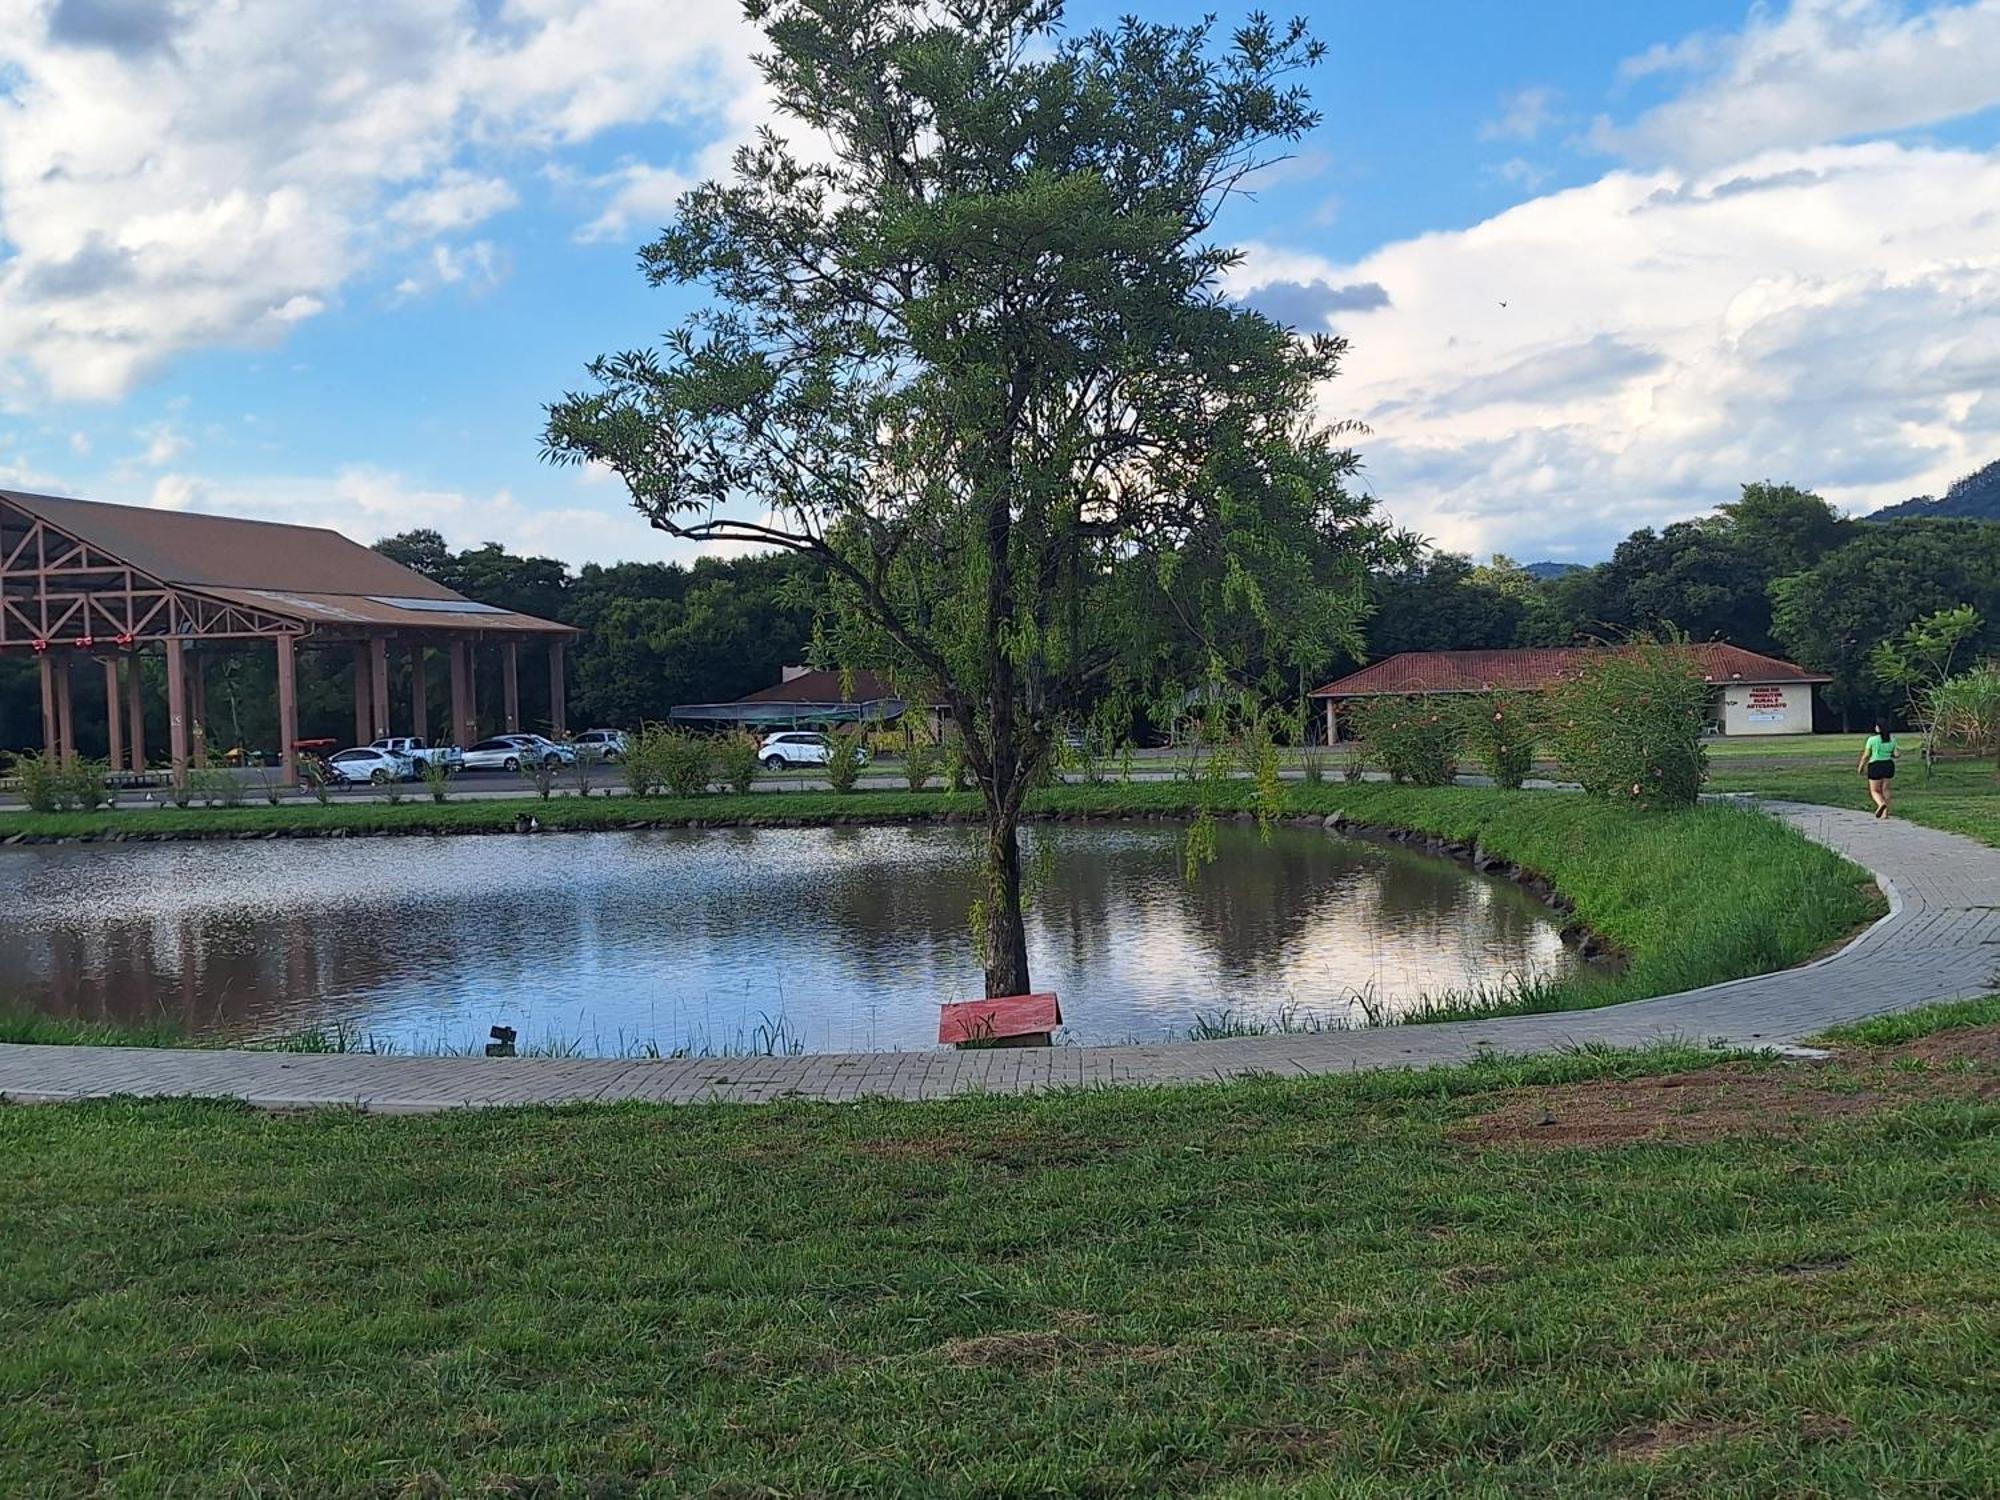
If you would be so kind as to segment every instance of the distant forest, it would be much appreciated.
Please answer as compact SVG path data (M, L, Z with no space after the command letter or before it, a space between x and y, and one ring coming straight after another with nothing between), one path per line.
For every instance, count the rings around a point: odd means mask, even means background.
M1972 603L1984 621L1978 649L2000 652L2000 504L2000 462L1954 483L1942 498L1912 500L1858 520L1840 517L1821 497L1786 484L1753 483L1711 515L1632 532L1601 565L1520 564L1417 547L1369 575L1370 614L1360 649L1331 658L1317 675L1321 682L1393 652L1569 644L1664 628L1781 655L1835 678L1822 697L1832 722L1852 723L1897 701L1867 670L1871 646L1934 609ZM630 726L662 717L676 703L727 701L778 681L782 667L811 656L821 581L812 564L783 555L572 568L554 559L518 556L495 544L453 551L435 531L418 530L377 542L381 552L477 600L575 625L584 633L569 656L571 727ZM276 742L272 671L263 653L219 657L209 676L213 743L268 747ZM351 666L344 654L308 655L300 681L301 733L343 738L352 732ZM39 744L39 698L32 661L0 661L0 750ZM77 672L76 722L86 751L102 749L102 685L98 674ZM531 660L520 674L524 720L547 724L547 675ZM154 680L149 693L148 742L165 745L163 682ZM447 722L444 672L433 664L431 724ZM407 656L394 654L395 702L409 701ZM479 700L499 702L498 661L487 661ZM163 666L155 653L145 665L156 680Z

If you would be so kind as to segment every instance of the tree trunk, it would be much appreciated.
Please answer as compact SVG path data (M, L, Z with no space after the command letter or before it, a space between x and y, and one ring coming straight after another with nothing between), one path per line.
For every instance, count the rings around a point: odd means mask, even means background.
M982 942L985 970L985 993L988 998L1022 995L1031 991L1023 912L1017 814L989 803Z

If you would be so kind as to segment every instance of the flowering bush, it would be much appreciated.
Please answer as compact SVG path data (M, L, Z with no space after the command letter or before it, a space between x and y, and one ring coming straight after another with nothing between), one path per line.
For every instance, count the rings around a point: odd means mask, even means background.
M1503 693L1495 693L1468 700L1464 707L1463 740L1475 760L1496 785L1510 790L1519 789L1532 767L1538 725L1533 698Z
M1370 756L1398 783L1409 782L1421 786L1451 785L1456 771L1456 757L1462 730L1462 712L1444 701L1430 696L1375 698L1362 703L1356 714L1356 724Z
M1637 638L1618 648L1593 655L1551 694L1548 729L1562 771L1591 794L1652 807L1685 807L1694 805L1707 772L1707 752L1702 742L1710 690L1690 652L1650 638Z

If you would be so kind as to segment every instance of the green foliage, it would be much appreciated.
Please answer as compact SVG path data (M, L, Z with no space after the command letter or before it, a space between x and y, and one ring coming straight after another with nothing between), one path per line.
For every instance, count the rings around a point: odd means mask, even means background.
M537 796L542 801L550 801L561 770L561 762L552 755L538 753L525 767ZM393 786L390 790L390 800L397 800Z
M667 755L664 741L673 731L660 724L647 724L627 736L627 751L619 766L631 795L641 798L657 795L665 784L664 766Z
M1863 526L1852 540L1810 568L1774 583L1774 632L1790 658L1836 679L1824 692L1830 706L1846 714L1870 713L1893 703L1870 668L1874 644L1894 638L1921 619L1969 605L1984 623L1965 650L1989 650L2000 644L1993 622L2000 620L2000 526L1965 520L1936 520Z
M50 813L62 810L67 806L68 788L63 768L58 757L41 752L30 752L17 757L14 769L19 781L22 800L31 812Z
M1940 682L1925 695L1926 710L1933 747L1942 753L1960 751L1988 756L2000 764L2000 664L1986 663Z
M697 185L641 260L654 283L700 283L705 305L655 349L608 356L590 365L592 387L552 405L545 435L551 461L602 464L620 475L651 524L680 537L789 549L825 570L823 628L836 659L885 671L950 709L985 805L993 869L988 993L1029 989L1025 935L1013 878L1020 804L1048 767L1054 726L1089 707L1101 682L1187 677L1195 655L1221 655L1241 681L1315 668L1335 646L1358 644L1362 564L1386 543L1366 497L1347 491L1358 460L1313 414L1344 347L1327 334L1301 336L1220 293L1233 252L1209 243L1209 226L1249 175L1318 122L1297 75L1325 54L1304 28L1253 16L1233 30L1145 24L1067 33L1053 3L938 8L918 0L823 5L784 0L752 10L766 34L760 61L773 98L831 149L795 155L784 123L735 160L730 180ZM764 511L749 521L735 502L754 492Z
M1507 693L1493 693L1467 699L1463 705L1462 742L1481 769L1500 787L1518 790L1533 767L1536 739L1539 732L1539 704L1532 696Z
M325 763L316 756L306 756L298 763L298 774L300 782L321 806L326 806L331 802L332 784L331 774ZM186 802L177 800L177 805L186 806Z
M1551 694L1547 718L1551 742L1562 771L1590 794L1657 808L1684 808L1695 804L1706 774L1707 756L1703 743L1710 690L1693 658L1677 643L1638 638L1586 658Z
M1978 635L1981 624L1977 611L1967 604L1934 612L1910 624L1899 637L1878 642L1869 655L1870 668L1877 681L1901 691L1918 721L1928 733L1932 719L1931 693L1952 674L1955 659L1964 644Z
M735 732L722 737L714 745L715 777L738 795L750 793L761 771L761 743L755 735L745 732Z
M862 756L866 738L860 731L850 729L828 734L829 750L823 773L834 793L845 795L854 791L864 764Z
M441 804L447 801L453 774L452 767L440 758L428 757L420 764L421 781L433 803Z
M685 731L664 730L657 732L656 752L660 782L669 795L680 797L696 796L706 792L713 773L713 741L708 737Z
M939 752L937 747L926 740L916 739L911 742L905 754L903 767L906 784L911 791L923 791L938 772Z
M1370 755L1395 782L1427 787L1449 786L1454 780L1464 713L1449 700L1427 695L1379 697L1361 702L1355 711L1356 728Z

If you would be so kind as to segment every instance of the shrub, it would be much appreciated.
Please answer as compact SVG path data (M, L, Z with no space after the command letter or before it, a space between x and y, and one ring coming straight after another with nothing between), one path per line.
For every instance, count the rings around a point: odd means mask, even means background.
M714 756L717 778L737 794L748 794L753 788L761 768L761 742L754 734L739 732L727 736L716 745Z
M1451 785L1456 771L1456 757L1462 722L1462 711L1436 698L1425 696L1375 698L1362 704L1356 716L1361 735L1370 752L1395 781L1430 787Z
M427 757L421 765L421 775L423 783L433 802L441 804L447 801L453 770L449 763L435 757Z
M831 789L837 794L847 794L855 789L863 764L861 757L863 742L861 736L851 730L829 734L829 750L825 773Z
M56 758L43 753L27 753L19 758L16 769L20 784L20 794L29 810L38 813L48 813L61 810L66 805L67 787L62 766Z
M944 753L944 775L950 791L954 793L962 793L968 790L971 784L971 769L960 741L955 736L947 743Z
M1549 702L1548 729L1558 763L1587 793L1653 807L1689 807L1697 801L1708 763L1703 740L1710 691L1692 655L1677 644L1640 637L1591 657L1554 690Z
M1532 767L1537 726L1530 700L1505 693L1493 693L1468 700L1464 706L1463 741L1480 767L1500 788L1519 789Z
M924 791L937 772L939 754L937 746L921 741L913 741L907 751L904 763L904 775L910 791Z
M1942 681L1925 694L1926 715L1931 725L1932 749L1943 753L1961 752L1985 755L2000 762L2000 665L1987 663Z
M706 792L712 773L712 741L689 732L666 730L660 732L658 743L658 777L670 794L679 797L692 797Z
M543 754L537 756L526 768L532 785L539 799L546 801L551 798L561 770L561 761L552 755ZM390 798L392 802L400 799L392 792Z
M331 801L332 779L330 772L324 761L315 756L308 756L301 760L298 767L298 774L301 785L305 787L320 805L325 806ZM177 805L186 806L185 801Z
M208 767L192 773L195 787L208 806L229 808L240 807L243 802L243 787L237 777L224 767Z

